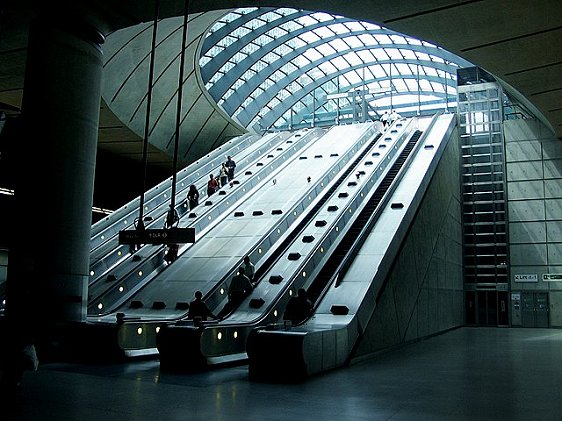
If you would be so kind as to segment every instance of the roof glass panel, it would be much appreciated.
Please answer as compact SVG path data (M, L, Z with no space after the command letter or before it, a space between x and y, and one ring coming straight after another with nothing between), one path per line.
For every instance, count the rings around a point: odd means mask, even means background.
M221 46L221 47L225 48L229 46L238 40L239 39L233 36L229 35L219 41L217 45Z
M202 67L206 65L211 59L209 56L202 56L199 62L199 65Z
M345 22L344 25L348 28L350 32L357 32L365 30L365 27L359 22Z
M382 78L387 77L387 74L381 65L370 66L370 71L373 73L376 78Z
M285 64L279 69L282 70L285 74L289 74L298 70L298 68L292 63L290 62Z
M304 56L311 61L316 61L322 59L323 56L315 48L311 48L302 53Z
M361 59L364 63L368 63L376 61L375 60L370 50L359 50L354 52L361 58Z
M409 91L407 85L405 84L403 79L394 79L393 82L393 84L396 90L400 92L401 91Z
M221 21L217 21L213 27L209 32L207 35L207 37L211 35L212 33L217 31L222 28L222 27L226 25L226 22Z
M215 100L236 115L241 124L266 128L277 122L287 123L289 118L310 124L313 104L318 118L336 110L336 102L323 99L327 93L344 92L366 86L374 91L371 101L378 108L400 107L404 110L445 108L434 105L444 101L447 93L449 103L453 103L456 90L451 86L444 87L447 78L452 85L456 77L456 68L471 64L442 50L431 43L423 42L370 23L355 21L321 12L309 13L290 8L270 9L247 8L228 13L209 30L210 35L219 29L227 35L208 48L199 63L203 79ZM339 115L353 116L349 97L339 101L342 108ZM389 100L391 82L394 89L393 99ZM249 13L256 15L251 19L241 17Z
M352 71L348 73L347 72L346 76L349 81L352 85L360 84L362 81L362 79L360 75L355 71Z
M240 18L240 17L244 14L237 11L233 12L224 16L221 20L226 23L230 23L235 21L235 20Z
M231 61L234 63L238 63L247 58L247 54L241 52L237 52L232 58Z
M309 26L314 25L319 22L310 15L304 15L306 16L302 16L298 17L295 21L303 26Z
M432 86L432 90L435 92L444 92L444 85L443 85L439 83L434 82L430 82L431 86Z
M401 53L404 58L410 60L417 60L417 58L414 52L414 51L407 49L400 49Z
M430 54L430 59L435 62L440 63L445 63L445 60L443 58Z
M310 60L303 55L301 55L292 60L292 62L293 64L298 67L303 67L309 64L310 64Z
M349 63L341 56L338 56L332 60L332 62L337 69L342 70L349 67Z
M315 48L325 57L336 53L337 51L329 44L326 43L319 46Z
M407 42L404 36L394 35L390 35L389 37L392 41L393 43L398 44L406 44Z
M407 75L412 73L410 68L407 64L401 63L396 63L395 65L401 75Z
M267 35L274 39L284 36L288 31L285 30L277 27L274 27L267 32Z
M251 29L243 26L242 26L237 29L237 30L232 32L232 35L239 39L251 32Z
M420 79L419 83L421 91L431 91L433 90L431 85L429 81L425 79Z
M262 47L268 44L273 41L273 38L270 36L266 34L262 34L252 42L261 47Z
M423 70L426 75L431 76L438 76L437 72L435 68L427 67L428 66L423 66Z
M358 66L356 65L364 64L360 57L354 52L349 52L351 53L348 53L343 56L345 60L353 66Z
M286 44L281 44L283 45L280 45L273 50L274 53L282 57L293 52L295 50Z
M308 44L316 42L320 40L321 38L313 31L309 31L300 35L299 38Z
M375 37L372 36L367 34L361 34L357 36L365 46L378 46L379 44Z
M333 65L331 61L326 61L322 63L320 63L319 68L326 74L328 74L337 73L338 69Z
M283 16L275 11L272 11L261 15L260 19L266 22L272 22L282 17Z
M268 63L271 63L279 59L280 57L279 55L273 52L269 52L269 53L265 55L262 59L264 61Z
M417 91L418 89L418 85L416 80L410 79L405 79L404 81L406 84L408 88L408 90L413 91Z
M309 45L304 40L299 37L295 37L297 38L293 38L290 45L295 49L297 49L295 50L305 48Z
M326 38L334 36L334 32L327 27L321 27L313 30L318 36L320 38Z
M280 9L276 9L276 12L281 15L284 16L288 16L294 14L298 12L298 10L290 8L278 8Z
M364 46L363 42L356 36L349 36L344 39L344 40L346 44L355 49L356 48L360 48Z
M349 33L350 31L348 27L341 23L337 23L329 26L327 27L335 33L340 35Z
M253 53L258 50L259 50L260 47L252 42L247 44L239 51L248 55L249 55Z
M385 61L389 59L389 57L385 49L379 48L381 49L375 49L371 51L375 58L379 61Z
M303 27L303 25L297 22L293 21L290 21L288 22L283 23L277 27L285 31L290 32L299 29Z
M314 13L310 16L314 18L319 22L329 22L334 20L334 16L327 13L321 12L317 12L319 13Z
M329 41L329 43L337 52L343 52L349 50L350 47L344 42L340 39L336 39Z
M412 45L422 45L421 41L418 40L414 38L407 37L407 42Z
M373 37L381 44L392 44L391 38L387 35L379 34L375 34Z
M361 22L361 26L362 25L368 30L377 30L382 28L382 27L372 23L366 22Z
M386 48L385 51L388 56L393 60L402 60L403 58L402 54L401 54L400 50L399 50L395 48Z

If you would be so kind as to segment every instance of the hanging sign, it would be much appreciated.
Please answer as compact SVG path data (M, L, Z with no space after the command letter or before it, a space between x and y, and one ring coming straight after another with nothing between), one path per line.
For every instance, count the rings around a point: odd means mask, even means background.
M155 245L166 244L195 243L195 228L171 228L169 229L156 229L134 230L123 230L119 232L119 243L128 245L139 244L151 244Z

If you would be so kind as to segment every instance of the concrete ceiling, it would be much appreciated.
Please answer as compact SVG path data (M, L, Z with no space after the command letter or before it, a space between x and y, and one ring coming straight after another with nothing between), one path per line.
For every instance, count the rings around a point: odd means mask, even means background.
M557 137L562 137L562 12L561 0L512 0L508 2L495 0L403 0L394 2L386 0L330 0L274 1L190 0L190 12L195 13L212 10L259 6L289 7L324 11L379 24L402 33L432 42L478 65L498 77L524 97L547 126L551 127ZM31 13L30 1L14 1L3 4L0 19L0 109L12 115L18 114L21 106L27 39L27 26ZM69 17L87 10L88 19L107 35L116 30L151 20L154 2L150 0L60 0L49 2L50 7L64 11ZM115 154L125 155L133 159L141 159L140 138L116 117L102 101L100 121L99 147ZM183 0L161 0L161 17L180 15L183 7ZM152 147L148 161L156 165L170 166L170 157Z
M199 71L198 60L200 46L205 35L214 22L224 15L225 11L190 14L185 52L186 58L182 79L183 83L178 150L178 160L180 164L188 164L213 150L229 139L245 132L244 127L234 122L216 103L207 92L202 83ZM153 26L151 22L117 30L107 37L104 46L104 59L102 97L114 114L141 138L144 134L146 119L148 79ZM151 94L150 143L171 156L174 152L181 45L182 41L183 17L172 17L160 21L158 25L155 51L153 88Z

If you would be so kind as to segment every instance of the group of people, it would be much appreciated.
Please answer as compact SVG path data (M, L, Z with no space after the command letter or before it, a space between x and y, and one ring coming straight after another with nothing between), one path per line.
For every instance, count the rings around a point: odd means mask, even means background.
M164 229L169 229L177 227L179 223L179 216L176 209L170 205L166 217L164 225ZM168 244L167 249L164 255L164 259L169 265L177 259L179 250L179 244L175 243L170 243L172 244Z
M387 111L383 112L385 113L380 117L380 120L383 124L384 127L391 125L397 120L401 118L400 114L397 113L396 110L391 110L391 112L389 115Z
M209 318L214 319L223 319L242 303L242 302L252 291L257 284L254 280L255 272L255 267L248 256L244 256L244 263L238 270L231 280L228 290L228 301L221 311L216 315L211 311L203 300L203 295L201 291L195 291L195 298L189 305L188 319L192 319L196 321L207 321ZM283 319L290 322L295 325L300 323L310 316L312 309L312 304L305 289L300 287L297 295L292 297L287 304Z
M221 311L216 315L211 311L203 300L203 295L201 291L196 291L194 300L189 305L188 319L192 319L198 321L206 321L210 318L215 320L224 318L240 305L245 298L250 294L257 284L254 280L255 272L255 266L251 261L249 256L244 256L243 265L238 268L237 272L231 280L228 290L228 301ZM300 288L297 295L291 298L288 303L284 314L283 319L289 321L294 325L298 324L310 316L312 309L312 304L304 288Z
M219 173L216 177L212 174L209 175L209 179L207 183L207 195L210 196L216 192L220 187L223 187L234 179L234 174L236 166L235 162L231 156L227 156L226 162L222 163L220 168Z
M226 162L222 163L219 173L216 177L212 174L209 175L209 179L207 183L207 196L213 195L219 188L224 186L233 180L236 166L235 162L231 156L227 156ZM189 188L187 195L187 201L190 211L199 205L199 199L200 195L196 186L192 184Z
M209 318L216 319L222 319L239 305L247 295L249 295L255 286L253 281L255 273L255 266L251 261L249 256L245 256L243 262L243 266L241 266L231 280L228 291L228 302L216 317L202 300L202 291L195 291L195 298L189 305L188 319L200 320L205 321Z
M195 292L194 300L190 302L188 316L189 319L205 321L209 319L222 319L230 313L241 304L244 299L252 292L256 284L254 280L255 272L255 266L251 261L249 256L245 256L243 260L243 265L239 267L236 273L231 279L228 290L228 301L222 310L216 315L211 311L203 300L203 294L200 290ZM301 288L296 296L291 298L288 303L284 316L284 320L290 320L293 325L299 323L303 320L311 313L312 305L307 296L305 289ZM219 173L216 178L213 174L209 174L209 179L207 185L207 196L213 195L219 188L224 186L233 180L236 166L234 161L231 156L227 156L227 160L222 164ZM189 209L192 210L199 205L199 193L195 185L192 184L187 194L187 201L189 205Z

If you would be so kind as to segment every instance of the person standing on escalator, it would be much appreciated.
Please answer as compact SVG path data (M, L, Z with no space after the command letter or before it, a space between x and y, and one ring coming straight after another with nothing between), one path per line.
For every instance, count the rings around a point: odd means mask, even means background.
M226 163L222 163L219 171L219 175L220 187L223 187L228 184L228 170L225 164Z
M189 209L190 211L194 209L195 207L199 205L199 193L195 185L191 184L187 196L187 200L189 205Z
M243 266L241 266L231 280L228 290L228 301L217 316L220 320L226 316L242 303L246 296L250 294L254 286L250 280L245 274L245 270Z
M236 166L234 160L232 160L231 156L227 156L227 160L225 163L225 167L227 168L228 172L228 180L229 182L233 180L234 178L234 174Z
M164 225L164 229L169 229L177 227L179 220L179 216L177 210L170 205L169 208ZM179 244L173 243L167 245L167 249L164 256L165 261L170 264L176 260L178 255L179 249Z
M388 126L389 120L389 115L387 111L386 110L382 116L381 116L380 120L382 123L384 128L386 128Z
M245 269L242 265L238 270L238 272L232 279L229 288L229 299L232 303L235 308L238 305L243 301L246 296L250 294L253 288L253 285L249 278L245 274Z
M169 229L175 227L176 227L179 222L179 216L177 210L172 207L172 205L169 205L169 209L167 213L166 218L164 225L164 229Z
M206 304L202 299L203 295L201 291L196 291L194 300L190 302L189 307L188 319L198 320L203 321L207 321L208 317L215 319L217 318L210 310Z
M250 258L247 254L243 259L244 265L244 273L249 279L252 283L254 282L255 268L254 264L251 262Z
M214 194L217 190L219 186L218 182L212 173L211 175L210 173L209 178L207 185L207 196L209 197Z
M297 296L291 298L287 304L283 318L285 320L291 320L292 325L296 325L302 322L310 316L312 311L312 304L308 296L307 291L303 288L299 288Z

